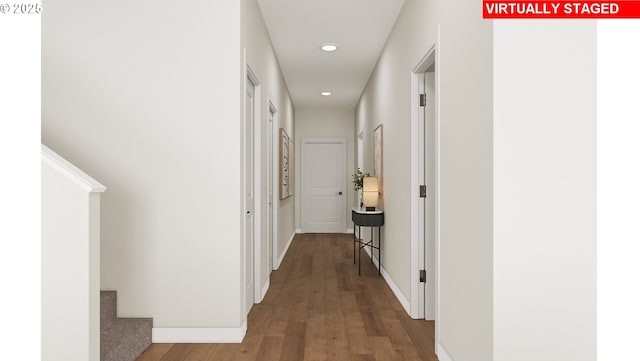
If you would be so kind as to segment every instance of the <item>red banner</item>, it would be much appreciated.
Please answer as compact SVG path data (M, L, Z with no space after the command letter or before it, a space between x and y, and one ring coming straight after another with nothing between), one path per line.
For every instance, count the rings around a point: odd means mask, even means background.
M483 18L488 19L520 19L524 18L543 19L557 18L566 19L601 19L624 18L640 18L640 1L628 0L616 1L514 1L483 0Z

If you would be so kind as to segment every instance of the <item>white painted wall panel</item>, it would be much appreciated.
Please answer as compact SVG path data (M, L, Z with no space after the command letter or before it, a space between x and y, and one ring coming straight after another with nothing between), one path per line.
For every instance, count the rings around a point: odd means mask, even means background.
M99 361L100 353L99 280L100 264L100 193L89 193L57 168L43 161L41 171L41 213L42 238L41 243L41 336L41 352L43 361L67 360L72 361Z
M587 361L596 359L596 152L596 21L532 21L525 22L503 21L494 23L494 346L495 361Z
M240 3L234 0L194 1L179 5L165 1L107 2L78 2L63 0L48 4L42 16L42 141L110 187L102 201L101 283L103 289L118 290L118 313L125 317L154 317L154 326L168 328L232 328L241 326L244 318L241 308L241 147L241 94Z

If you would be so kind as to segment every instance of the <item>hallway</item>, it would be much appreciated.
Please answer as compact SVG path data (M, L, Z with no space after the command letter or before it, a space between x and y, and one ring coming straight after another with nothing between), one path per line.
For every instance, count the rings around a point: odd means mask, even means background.
M363 260L362 277L357 276L357 265L353 265L352 234L297 234L279 270L272 273L270 288L263 302L254 306L248 317L248 329L242 344L153 344L136 361L188 361L257 360L261 361L280 360L300 361L305 360L424 360L437 361L434 351L434 323L421 320L412 320L406 313L374 266Z

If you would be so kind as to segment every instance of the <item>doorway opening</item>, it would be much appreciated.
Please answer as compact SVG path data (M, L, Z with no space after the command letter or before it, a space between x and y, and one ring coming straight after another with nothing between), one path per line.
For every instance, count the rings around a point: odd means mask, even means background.
M412 72L411 110L412 116L411 130L412 160L411 171L412 175L411 220L412 251L411 262L412 277L411 292L411 318L436 321L436 343L438 336L438 275L439 209L439 123L438 100L438 67L435 45L428 50Z

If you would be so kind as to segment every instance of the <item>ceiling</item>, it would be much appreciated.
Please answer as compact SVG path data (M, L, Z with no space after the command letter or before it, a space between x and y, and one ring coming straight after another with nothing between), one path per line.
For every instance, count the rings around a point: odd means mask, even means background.
M296 108L315 107L325 107L354 109L373 69L402 7L405 0L258 0L270 37ZM338 44L339 50L330 53L321 51L320 46L326 43ZM320 95L325 90L334 94L327 97Z

